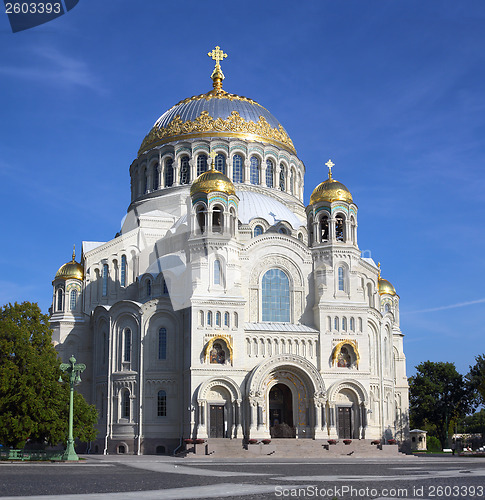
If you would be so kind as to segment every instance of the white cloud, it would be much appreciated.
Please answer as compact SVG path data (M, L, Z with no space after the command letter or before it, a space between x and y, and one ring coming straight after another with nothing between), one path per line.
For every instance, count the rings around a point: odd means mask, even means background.
M411 314L426 313L439 311L451 309L468 306L483 303L485 303L485 298L484 298L472 301L464 302L448 305L428 309L413 311L406 311L405 314Z

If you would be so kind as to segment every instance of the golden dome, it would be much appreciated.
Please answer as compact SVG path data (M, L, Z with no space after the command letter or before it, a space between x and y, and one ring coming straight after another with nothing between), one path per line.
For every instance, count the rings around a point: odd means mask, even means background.
M72 261L65 264L60 267L55 276L55 279L74 279L83 280L84 274L84 270L83 266L75 261L75 252L73 249Z
M396 291L394 287L389 281L385 279L379 278L378 283L379 294L382 295L387 294L392 295L396 295Z
M329 174L328 179L318 185L314 190L310 198L310 205L323 201L329 202L342 201L349 203L353 202L351 193L346 186L332 178L331 167L335 165L333 163L330 159L326 164L329 168Z
M231 180L224 174L212 168L212 169L201 174L192 184L190 191L191 196L198 193L207 193L216 191L224 193L228 195L235 195L235 187Z

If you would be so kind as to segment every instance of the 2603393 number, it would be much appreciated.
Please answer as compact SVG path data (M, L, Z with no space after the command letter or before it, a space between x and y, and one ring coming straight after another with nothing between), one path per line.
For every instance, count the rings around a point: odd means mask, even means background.
M6 9L5 14L60 14L62 10L61 3L57 2L54 3L50 2L41 3L27 2L16 2L12 3L6 3L5 5Z
M470 497L483 497L485 493L484 487L480 485L476 486L471 485L469 486L457 486L459 485L451 486L442 486L440 485L436 486L428 486L427 497L438 498L453 497L457 498Z

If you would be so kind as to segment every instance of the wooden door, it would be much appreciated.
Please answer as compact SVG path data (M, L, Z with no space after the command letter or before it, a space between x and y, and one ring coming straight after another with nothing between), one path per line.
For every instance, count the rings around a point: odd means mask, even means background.
M349 407L338 407L338 435L340 439L351 439L352 435L351 424L352 426L351 417L352 409Z
M221 438L225 437L224 434L224 405L210 405L210 412L209 416L210 424L210 428L209 437L214 438Z

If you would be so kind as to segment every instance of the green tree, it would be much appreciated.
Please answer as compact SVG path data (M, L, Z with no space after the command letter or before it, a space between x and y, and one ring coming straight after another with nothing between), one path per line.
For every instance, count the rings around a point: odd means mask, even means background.
M463 377L456 369L454 363L426 361L416 366L417 372L415 376L409 378L410 400L410 412L411 426L415 428L422 428L437 436L444 448L448 447L448 431L454 421L463 417L473 408L473 398L470 390Z
M473 391L476 397L479 404L485 404L485 357L482 355L480 355L475 358L476 364L470 367L469 372L466 376L466 378L472 391Z
M43 314L37 304L26 302L6 305L0 309L0 444L21 448L29 438L33 441L53 445L67 441L69 401L69 383L60 384L58 380L61 373L59 367L60 361L52 344L52 333L49 327L48 316ZM97 413L94 406L88 405L80 394L75 393L74 437L86 442L95 438L96 432L94 427L97 419Z

